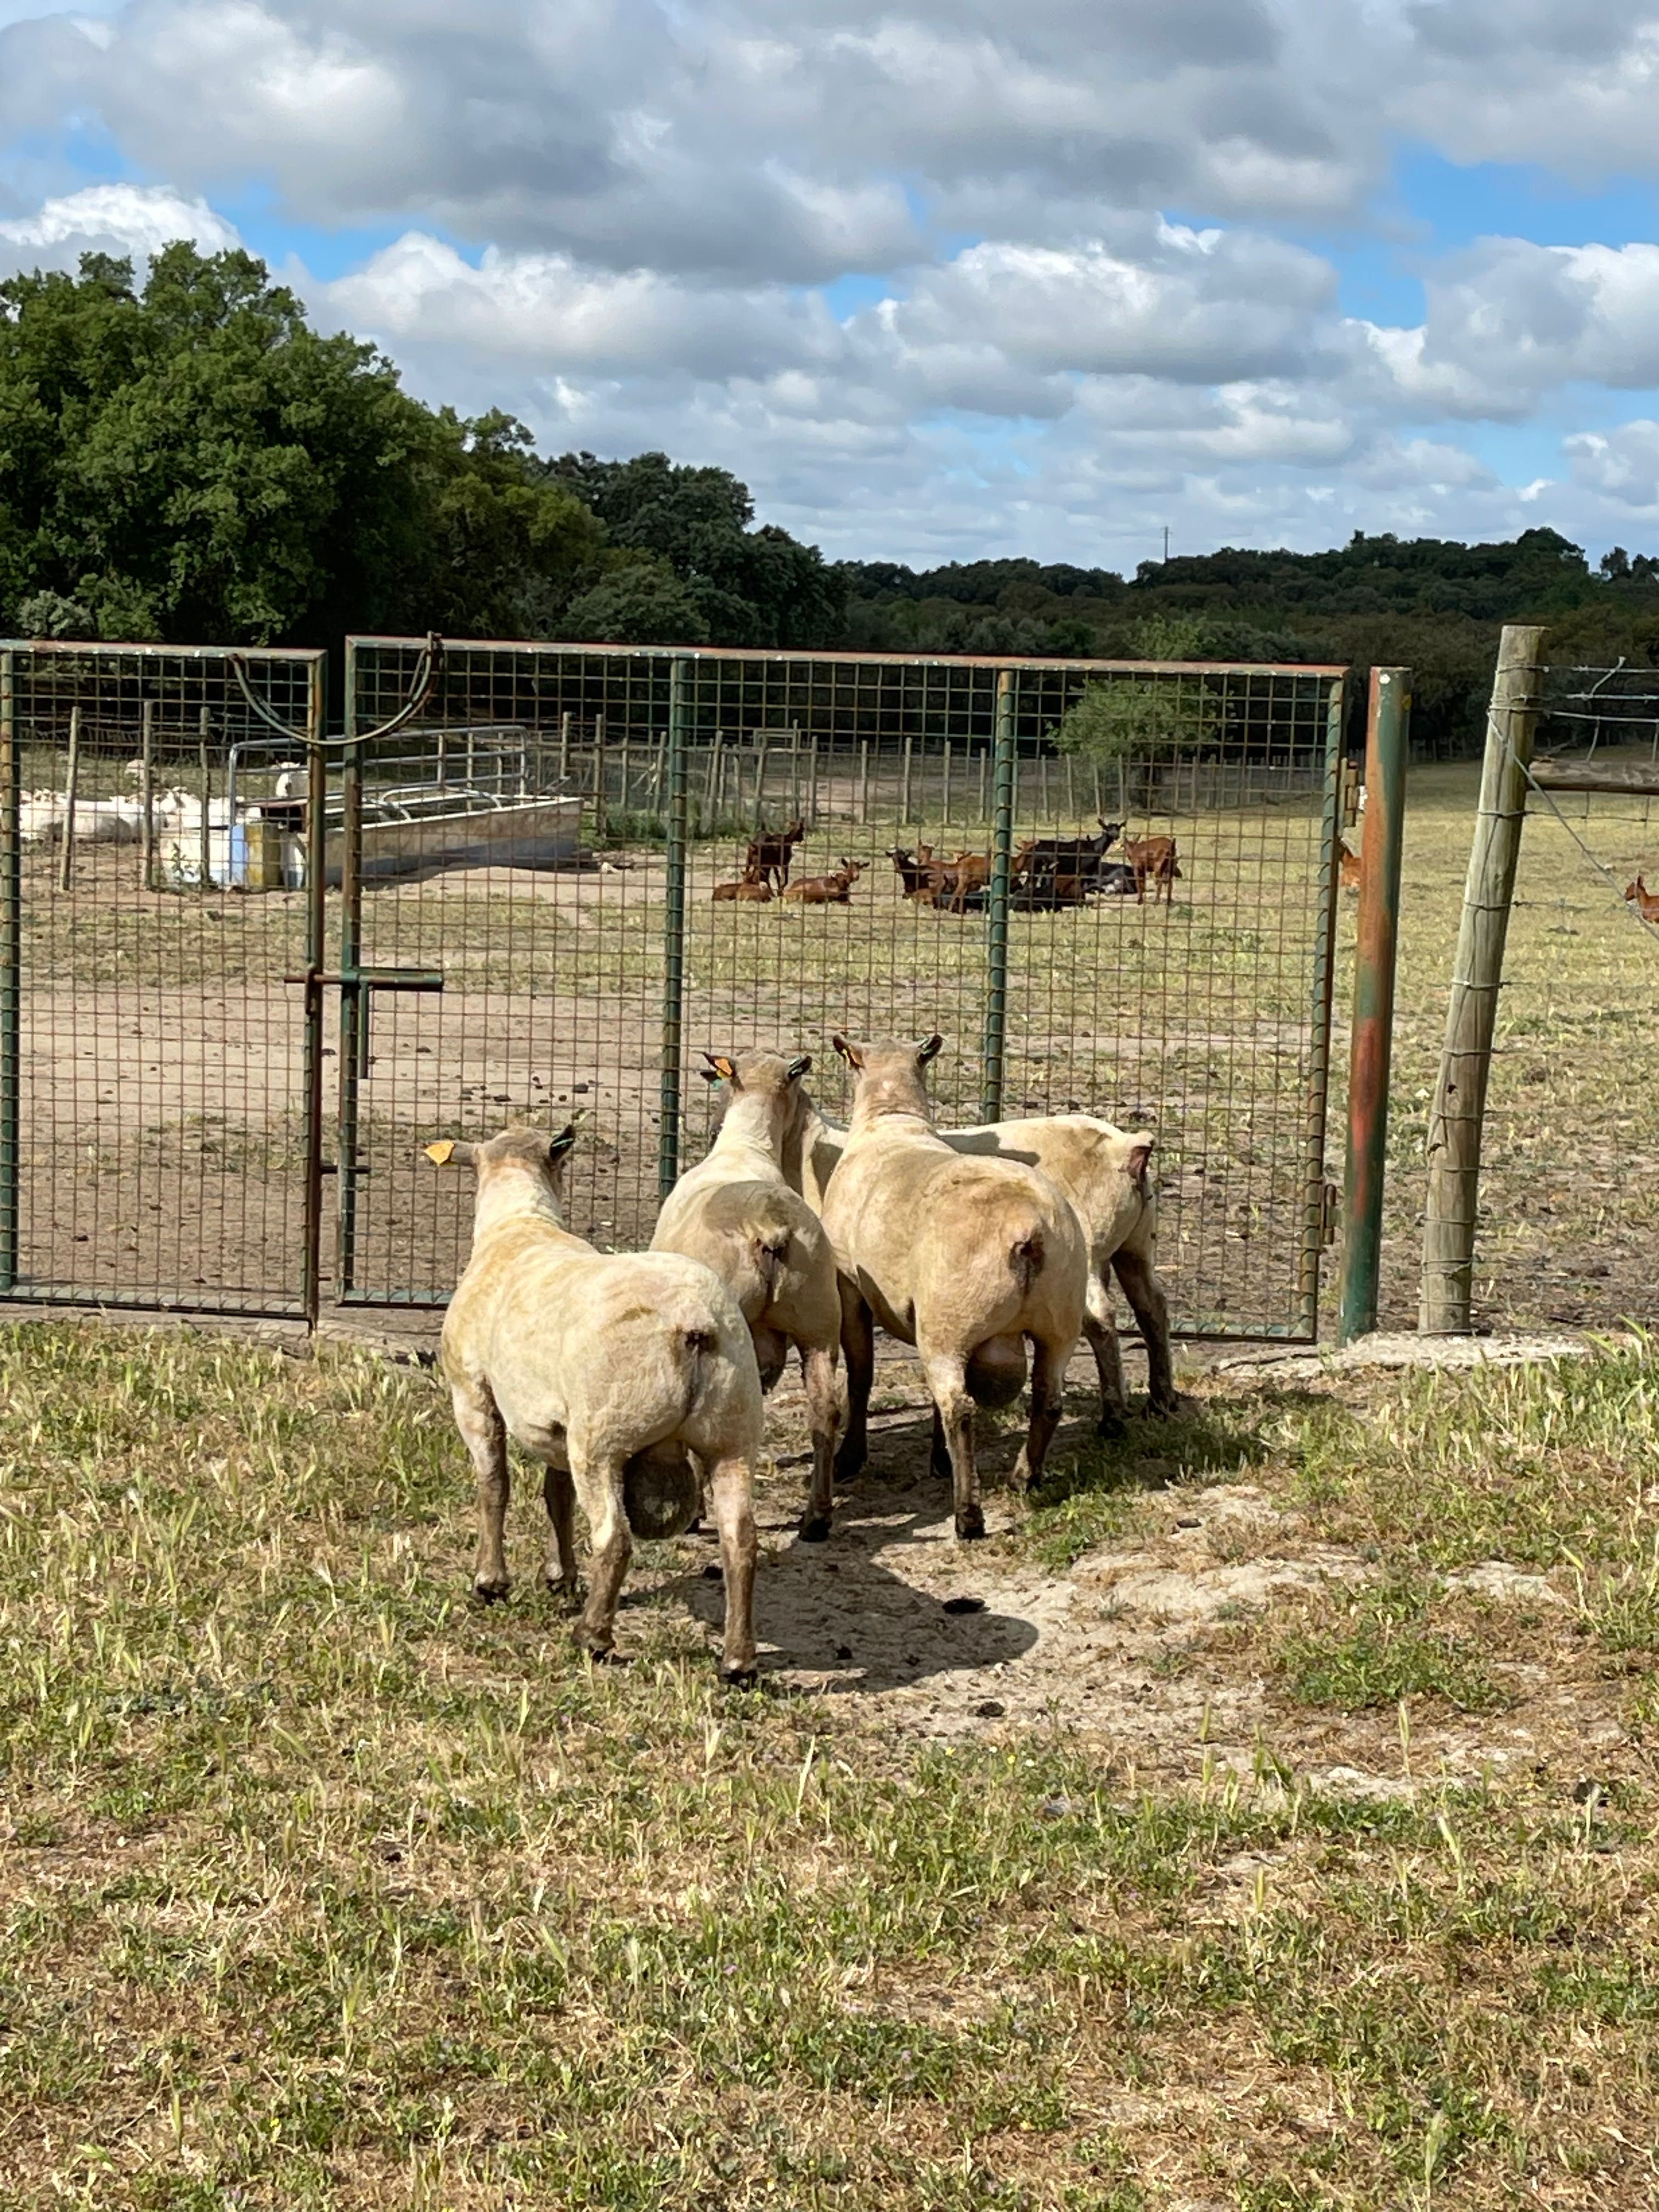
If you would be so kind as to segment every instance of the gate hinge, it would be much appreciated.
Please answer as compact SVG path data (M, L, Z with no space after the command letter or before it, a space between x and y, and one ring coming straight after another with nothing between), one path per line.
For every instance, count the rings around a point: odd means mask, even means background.
M1334 1181L1327 1180L1322 1182L1322 1241L1323 1246L1329 1247L1336 1243L1342 1210L1342 1191Z

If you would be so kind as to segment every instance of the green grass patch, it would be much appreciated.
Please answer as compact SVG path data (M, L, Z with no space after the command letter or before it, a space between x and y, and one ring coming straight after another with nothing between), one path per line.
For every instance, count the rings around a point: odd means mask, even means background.
M1483 1664L1480 1649L1473 1639L1431 1623L1431 1592L1422 1586L1395 1582L1365 1589L1321 1609L1309 1623L1282 1637L1276 1662L1287 1693L1301 1703L1353 1712L1397 1704L1413 1696L1438 1697L1463 1712L1491 1710L1506 1701Z
M0 2201L17 2207L373 2209L808 2207L808 2212L1153 2212L1188 2202L1283 2207L1643 2202L1652 2076L1659 2063L1659 1953L1644 1902L1658 1869L1645 1784L1596 1792L1443 1789L1381 1802L1311 1786L1265 1747L1255 1772L1131 1777L1109 1747L1042 1728L942 1742L872 1723L858 1699L720 1692L707 1635L672 1568L623 1613L631 1667L592 1670L534 1585L485 1613L466 1599L471 1485L434 1378L342 1352L302 1359L200 1336L46 1326L0 1332ZM1082 1455L1036 1510L1064 1549L1066 1512L1146 1498L1151 1485L1287 1466L1289 1410L1264 1401ZM1395 1595L1346 1624L1401 1644L1444 1632L1440 1598ZM512 1524L521 1560L532 1546L533 1496Z

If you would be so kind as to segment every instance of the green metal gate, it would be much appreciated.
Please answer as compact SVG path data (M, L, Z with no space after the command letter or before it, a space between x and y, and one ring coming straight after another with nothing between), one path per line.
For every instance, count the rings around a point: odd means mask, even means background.
M321 1017L298 980L314 962L322 916L289 839L289 884L274 824L257 823L249 793L271 793L276 763L303 764L321 748L324 656L307 651L0 643L0 1299L303 1316L316 1310L320 1283Z
M1327 668L950 659L481 643L358 638L349 643L343 821L395 843L398 792L445 793L446 844L346 878L341 970L380 982L347 990L341 1021L340 1294L367 1303L441 1303L464 1255L471 1194L423 1165L422 1142L586 1110L570 1192L572 1226L606 1244L643 1243L659 1199L706 1129L700 1053L757 1041L817 1053L814 1091L831 1114L847 1103L828 1032L945 1032L934 1091L951 1122L1077 1108L1158 1130L1163 1257L1184 1334L1313 1338L1331 1206L1326 1157L1345 672ZM1165 902L1104 897L1065 913L1026 911L1018 852L1027 836L1091 835L1101 817L1176 839L1182 876ZM795 876L859 866L848 904L720 900L754 830L798 819ZM986 855L985 891L960 915L906 901L891 854L926 845ZM1110 691L1127 742L1089 767L1054 750L1054 726L1090 684ZM565 822L575 850L515 852L514 823L538 818L545 843ZM496 849L477 823L498 813Z

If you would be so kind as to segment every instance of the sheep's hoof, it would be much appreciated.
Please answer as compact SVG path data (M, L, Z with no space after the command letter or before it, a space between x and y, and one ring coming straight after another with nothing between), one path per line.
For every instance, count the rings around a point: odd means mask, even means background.
M474 1595L477 1601L484 1605L503 1601L507 1598L511 1586L509 1577L501 1577L489 1580L474 1580Z
M1166 1400L1149 1400L1146 1409L1147 1416L1153 1419L1164 1419L1176 1417L1182 1410L1182 1402L1178 1395L1174 1395Z
M576 1577L546 1577L546 1586L554 1601L562 1609L569 1610L580 1605L582 1598L581 1586Z
M595 1665L609 1665L623 1663L609 1637L604 1637L579 1623L572 1631L572 1638L577 1648L589 1657Z
M987 1533L982 1509L976 1504L956 1513L955 1518L955 1532L958 1540L973 1540L983 1539Z
M1118 1413L1107 1411L1102 1413L1096 1430L1097 1437L1105 1441L1121 1441L1127 1433L1124 1418Z
M799 1530L799 1540L808 1543L819 1543L828 1540L831 1532L831 1516L827 1514L816 1515L809 1511L802 1518Z
M757 1662L752 1661L738 1665L723 1662L720 1669L720 1680L724 1686L742 1690L752 1689L757 1685L758 1669Z

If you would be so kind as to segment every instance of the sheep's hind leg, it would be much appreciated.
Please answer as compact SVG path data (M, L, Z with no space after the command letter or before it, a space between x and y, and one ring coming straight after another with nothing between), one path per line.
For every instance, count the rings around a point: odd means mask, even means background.
M967 1388L965 1360L955 1354L924 1354L923 1367L949 1453L951 1473L955 1533L959 1540L970 1540L984 1537L986 1529L975 1457L974 1405Z
M720 1675L723 1681L734 1687L750 1687L757 1678L757 1655L753 1619L753 1593L759 1542L753 1512L751 1470L746 1459L735 1456L712 1462L706 1470L710 1504L720 1537L725 1596L725 1619Z
M493 1396L484 1383L459 1382L452 1385L452 1404L457 1427L472 1461L477 1478L478 1534L474 1579L475 1595L486 1602L506 1598L511 1587L504 1547L505 1520L510 1496L510 1475L504 1426Z
M835 1349L803 1347L801 1355L812 1449L812 1474L808 1505L799 1532L803 1541L815 1542L826 1540L830 1532L834 1498L834 1461L837 1414Z
M870 1309L857 1291L844 1280L841 1284L842 1310L842 1344L847 1362L848 1421L835 1464L835 1479L843 1484L854 1480L867 1461L867 1412L874 1371L874 1324Z
M1060 1418L1064 1374L1072 1346L1053 1345L1034 1338L1030 1391L1030 1412L1027 1438L1013 1473L1015 1486L1032 1487L1041 1480L1046 1456Z
M589 1527L590 1556L588 1593L586 1606L572 1633L576 1644L599 1659L610 1656L613 1650L615 1617L621 1590L631 1556L632 1539L623 1503L623 1462L616 1456L589 1455L572 1441L570 1449L571 1478Z
M549 1522L545 1576L549 1589L565 1604L574 1605L580 1595L574 1535L574 1488L568 1469L549 1465L544 1474L544 1495Z
M1162 1417L1179 1411L1180 1402L1174 1379L1167 1297L1152 1259L1145 1253L1125 1249L1113 1255L1113 1269L1139 1328L1148 1358L1149 1413Z
M1121 1437L1127 1408L1120 1341L1111 1310L1109 1291L1101 1276L1091 1267L1082 1328L1095 1360L1101 1395L1101 1411L1097 1432L1103 1438Z

